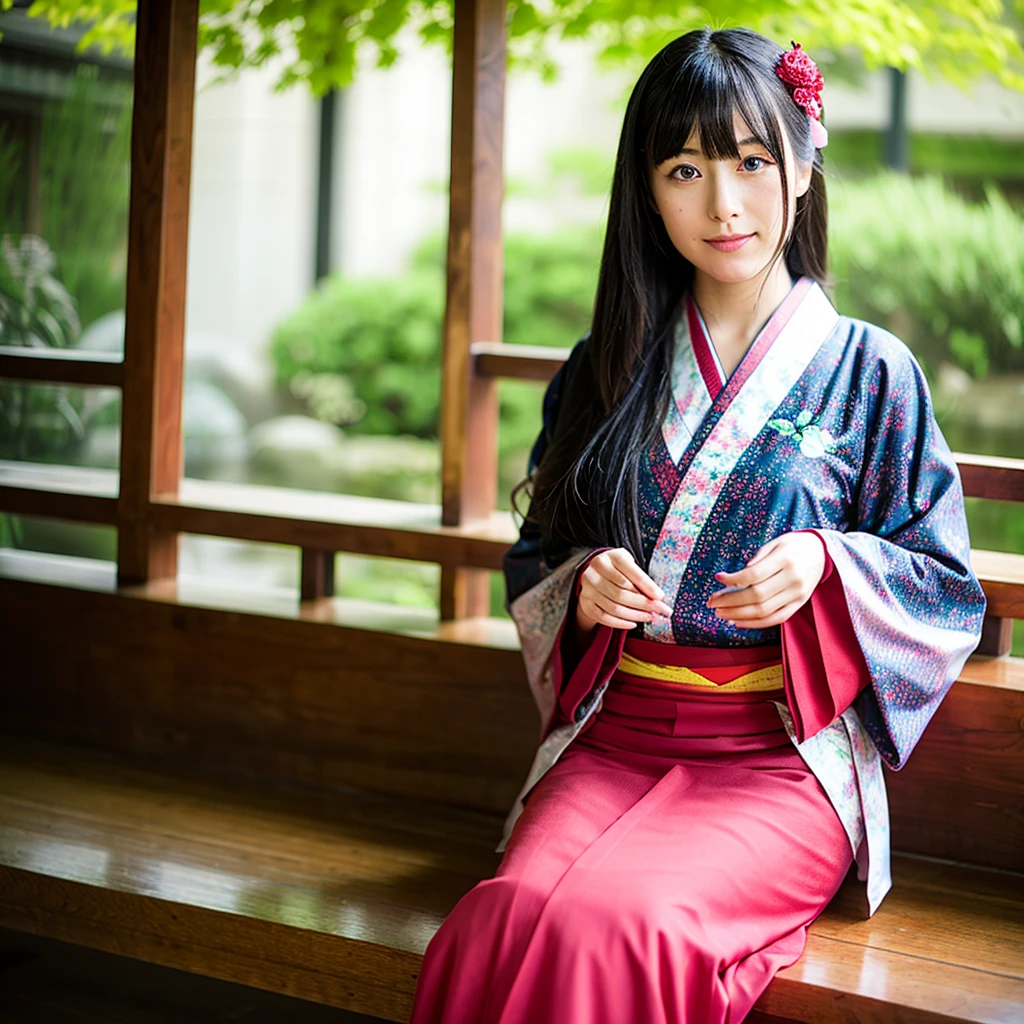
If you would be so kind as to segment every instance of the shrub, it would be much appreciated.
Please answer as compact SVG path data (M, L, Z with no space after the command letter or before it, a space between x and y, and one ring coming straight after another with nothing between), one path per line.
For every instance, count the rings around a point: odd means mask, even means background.
M297 378L307 390L311 378L333 375L350 379L355 396L365 404L365 416L349 425L351 432L436 437L439 400L439 351L444 298L443 241L432 237L419 247L406 274L396 278L329 279L275 330L270 346L278 384L288 389ZM505 275L504 340L510 343L569 346L586 330L592 304L600 249L600 234L593 228L575 230L545 238L509 235L505 244ZM537 429L536 400L529 389L502 388L502 449L523 448Z
M969 204L934 177L916 179L890 173L865 181L834 186L830 195L831 268L837 283L836 300L839 311L890 327L908 343L928 373L933 375L942 361L952 362L978 378L990 372L1020 372L1024 367L1024 220L993 187L987 189L984 203Z
M301 373L339 375L352 381L354 394L365 403L365 416L352 426L353 431L374 434L436 436L440 377L439 362L439 341L444 295L441 271L419 266L401 277L385 279L359 279L329 278L274 333L270 347L279 384L287 386Z

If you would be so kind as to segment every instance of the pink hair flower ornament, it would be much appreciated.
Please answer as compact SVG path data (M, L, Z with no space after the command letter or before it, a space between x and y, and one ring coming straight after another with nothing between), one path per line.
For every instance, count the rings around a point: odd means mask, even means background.
M790 88L793 101L806 112L809 118L811 139L816 148L823 148L827 143L827 131L821 123L822 107L820 96L824 83L823 76L813 59L804 51L800 43L792 42L792 49L783 53L780 57L775 68L776 75Z

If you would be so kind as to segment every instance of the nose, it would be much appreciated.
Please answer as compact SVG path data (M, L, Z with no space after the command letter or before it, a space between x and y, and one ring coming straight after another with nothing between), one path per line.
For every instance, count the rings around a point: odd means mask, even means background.
M742 211L742 206L740 198L738 184L732 180L732 176L727 172L715 171L710 174L710 187L708 195L708 213L710 218L723 223L739 215Z

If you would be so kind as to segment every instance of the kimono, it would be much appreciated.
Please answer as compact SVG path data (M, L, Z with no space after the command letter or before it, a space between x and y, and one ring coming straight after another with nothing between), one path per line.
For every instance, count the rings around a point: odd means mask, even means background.
M460 902L428 948L412 1021L592 1024L630 1020L716 1024L742 1020L776 971L800 957L808 926L827 903L855 859L870 915L889 889L889 824L882 764L899 770L980 637L985 600L969 561L969 543L958 469L935 421L926 380L903 342L874 325L839 315L817 283L805 276L796 282L727 379L694 300L684 295L676 320L669 409L654 447L639 454L639 505L645 570L662 589L674 615L627 632L599 626L581 652L572 639L578 581L595 550L547 551L529 514L505 562L509 601L543 728L534 763L506 824L502 867ZM825 570L811 597L786 623L768 630L741 629L705 607L718 571L737 572L767 541L794 530L812 532L824 546ZM543 429L530 457L538 465L555 430L563 397L587 355L584 337L546 390Z

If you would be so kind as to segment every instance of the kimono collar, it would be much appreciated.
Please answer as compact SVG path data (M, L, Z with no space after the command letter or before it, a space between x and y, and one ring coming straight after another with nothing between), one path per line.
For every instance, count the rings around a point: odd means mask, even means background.
M704 320L691 292L687 292L685 299L685 321L693 354L712 401L716 400L731 378L727 377ZM799 307L803 300L815 285L813 278L802 276L792 287L761 330L734 372L733 377L741 372L744 380L750 375Z

